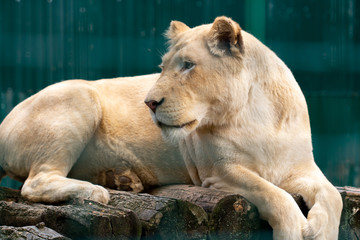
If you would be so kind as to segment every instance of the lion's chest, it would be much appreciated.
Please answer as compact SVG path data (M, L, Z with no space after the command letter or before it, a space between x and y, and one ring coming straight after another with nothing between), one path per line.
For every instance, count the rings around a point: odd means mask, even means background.
M207 134L202 135L196 134L187 139L187 148L186 150L192 161L195 165L201 181L203 181L207 178L214 176L222 177L224 167L229 165L238 166L242 166L278 186L286 176L292 164L284 158L284 154L276 151L276 145L266 144L264 145L259 142L248 139L246 141L240 140L221 138L213 135Z
M229 158L228 154L235 151L229 149L224 145L218 139L212 135L208 134L203 135L195 134L191 134L186 140L186 148L182 150L184 150L189 157L191 162L191 163L187 165L195 165L197 171L201 182L207 178L216 175L218 171L219 165L221 165L225 159ZM185 161L187 161L185 157Z

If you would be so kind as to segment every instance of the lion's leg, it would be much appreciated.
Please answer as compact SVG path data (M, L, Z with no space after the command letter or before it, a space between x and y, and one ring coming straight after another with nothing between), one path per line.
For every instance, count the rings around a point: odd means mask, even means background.
M40 172L37 174L28 178L25 182L20 193L25 197L30 200L36 202L55 202L64 201L72 199L88 199L100 202L106 204L109 200L109 195L108 191L104 188L100 186L92 184L88 182L67 178L63 175L65 174L57 169L56 170Z
M206 179L203 183L203 187L212 187L221 190L236 192L240 194L257 206L261 217L269 222L273 229L273 233L274 239L303 239L302 233L302 229L307 226L307 222L301 211L292 197L285 191L262 178L255 173L237 164L229 164L220 168L217 175L222 177L213 177Z
M340 194L336 189L326 178L317 166L313 162L301 168L297 168L300 170L296 174L292 175L293 177L285 181L282 187L288 191L288 192L301 194L310 210L308 214L308 228L304 229L304 235L305 239L337 239L342 208L342 200Z
M35 138L29 148L35 148L39 151L31 151L27 158L30 159L31 165L28 177L22 188L21 194L25 197L32 201L39 202L56 202L69 200L74 198L95 200L103 203L107 203L109 199L108 192L102 187L94 185L88 182L72 179L66 177L78 159L82 152L91 135L87 134L81 134L85 131L80 131L76 132L67 125L57 131L63 134L55 134L47 139ZM87 128L86 124L75 126L78 131L82 128ZM86 172L86 167L82 170Z
M24 169L29 172L21 192L23 196L33 201L52 202L64 201L73 198L85 198L107 203L109 197L108 193L104 188L87 182L71 179L66 177L83 152L99 125L102 117L102 110L97 93L88 83L81 81L70 81L57 84L47 88L17 107L17 112L13 112L12 119L18 123L13 125L9 119L7 125L13 129L8 135L8 141L13 145L7 147L8 153L12 158L7 160L13 172ZM81 169L86 174L87 168ZM23 112L27 114L18 113Z
M55 202L64 201L72 199L88 199L98 201L103 203L107 203L109 199L108 193L103 187L97 186L88 182L72 179L66 177L78 159L91 135L83 135L81 130L77 135L69 127L65 126L61 134L51 136L46 142L40 138L34 139L33 144L36 149L43 149L39 154L33 151L28 156L32 163L30 169L28 177L24 183L21 193L22 195L32 201L39 202ZM82 126L76 126L77 129L86 128L86 124ZM85 167L82 171L86 171Z

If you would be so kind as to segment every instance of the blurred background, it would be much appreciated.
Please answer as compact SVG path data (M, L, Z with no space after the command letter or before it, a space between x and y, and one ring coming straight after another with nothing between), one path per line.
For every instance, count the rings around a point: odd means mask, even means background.
M7 0L1 0L0 5L0 121L22 100L49 85L67 79L81 78L91 80L145 74L159 72L158 66L162 54L167 51L163 34L168 27L171 20L181 20L191 27L206 23L211 23L218 16L223 15L233 18L245 30L253 34L280 56L293 72L307 99L311 121L315 160L324 173L333 184L339 186L350 185L360 187L360 0L174 0ZM21 185L7 178L0 184L16 188Z

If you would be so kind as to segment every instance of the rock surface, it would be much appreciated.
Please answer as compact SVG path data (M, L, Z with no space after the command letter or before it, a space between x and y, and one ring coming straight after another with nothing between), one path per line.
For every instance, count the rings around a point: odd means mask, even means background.
M344 204L341 220L339 232L339 239L353 239L360 240L360 189L352 187L338 187L338 189L341 194L343 201L343 206Z
M272 231L269 225L260 219L256 207L238 194L229 193L187 185L174 185L154 189L148 194L134 194L127 192L109 190L111 199L108 205L86 200L82 202L75 202L53 205L28 202L20 196L20 191L0 187L0 239L272 239ZM338 189L342 196L344 204L344 209L342 214L339 239L360 239L360 189L349 187L339 187ZM292 195L306 216L307 212L306 207L300 196Z
M208 231L208 217L206 212L200 207L190 202L179 199L155 196L147 194L135 194L110 190L111 199L109 205L116 207L123 207L132 210L139 218L142 224L142 239L206 239Z
M14 227L10 226L0 226L0 239L20 239L28 239L49 240L69 240L69 238L67 238L58 233L51 229L44 226L40 226L43 224L39 224L36 226Z
M86 200L82 203L76 202L59 205L49 205L29 202L22 198L19 191L6 188L0 188L0 225L12 226L17 227L36 225L42 222L48 227L70 238L75 239L107 238L126 239L140 238L141 233L141 224L135 213L130 210L122 208L117 208L91 201Z

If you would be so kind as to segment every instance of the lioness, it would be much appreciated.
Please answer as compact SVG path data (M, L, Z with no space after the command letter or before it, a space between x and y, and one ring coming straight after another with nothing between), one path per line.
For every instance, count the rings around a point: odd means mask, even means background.
M307 106L303 95L291 72L277 56L254 37L242 30L236 22L227 17L218 17L212 24L199 26L191 29L182 22L172 21L167 34L170 46L161 64L162 74L88 82L80 80L67 81L50 86L19 104L5 119L0 127L0 167L2 174L23 181L22 195L33 201L55 202L75 198L86 198L105 203L110 199L107 190L99 185L138 192L152 186L177 183L195 184L241 194L256 205L262 218L268 221L274 230L274 239L337 239L342 203L339 193L329 182L316 165L313 158L310 127ZM310 210L306 219L288 192L301 194ZM150 108L151 117L145 104Z

